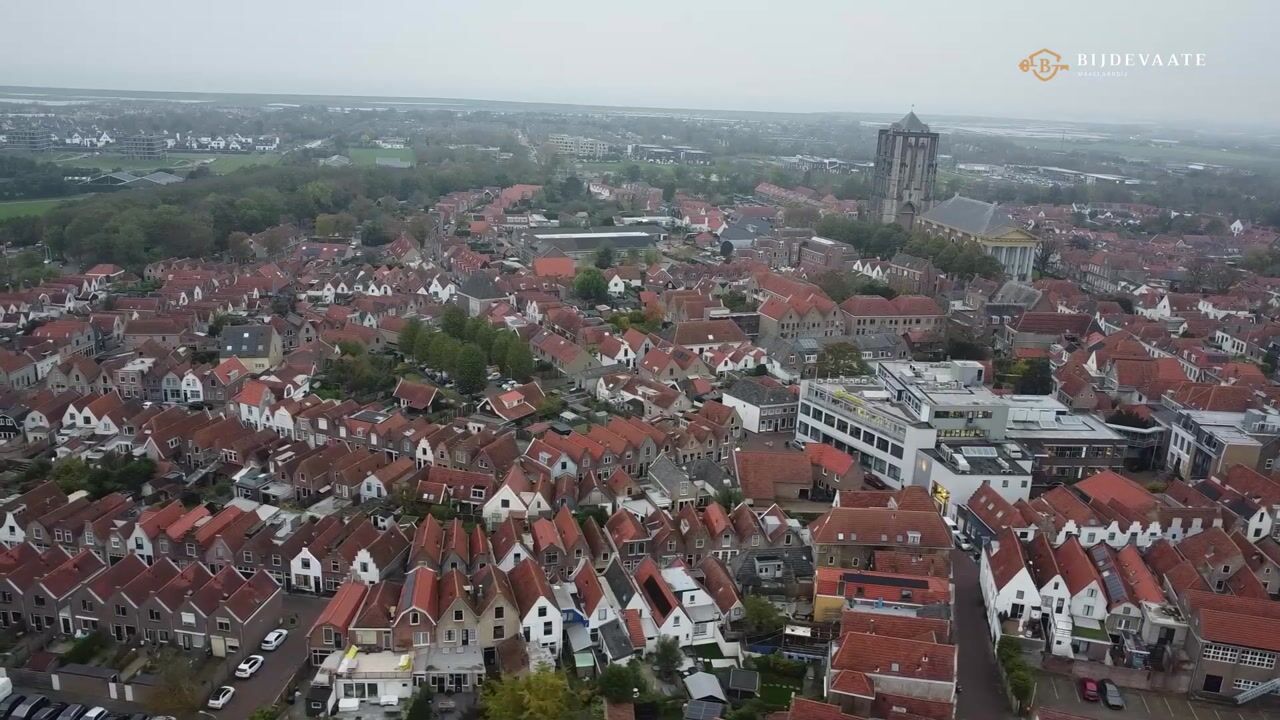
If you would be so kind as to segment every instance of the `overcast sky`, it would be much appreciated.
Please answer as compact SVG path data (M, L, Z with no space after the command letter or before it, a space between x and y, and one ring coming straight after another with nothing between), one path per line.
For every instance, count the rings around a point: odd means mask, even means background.
M444 2L440 0L224 0L214 4L175 0L46 0L39 2L5 2L0 17L0 84L141 90L418 96L667 107L783 111L904 112L912 103L923 117L952 114L1091 120L1273 122L1280 117L1280 67L1272 50L1275 28L1280 27L1280 1L1105 0L872 1L868 0L650 0L646 2L483 0ZM1075 65L1077 52L1205 53L1205 68L1131 68L1127 77L1083 78ZM1018 59L1044 46L1062 53L1072 70L1046 83L1018 70Z

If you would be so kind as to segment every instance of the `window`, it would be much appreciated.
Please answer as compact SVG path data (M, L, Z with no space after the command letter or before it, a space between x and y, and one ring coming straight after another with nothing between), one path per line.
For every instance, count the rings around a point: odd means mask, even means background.
M196 547L194 543L186 543L185 548L187 555L193 557L196 555Z
M455 631L451 629L446 630L444 641L447 643L451 643L455 641Z
M254 558L253 557L253 553L250 551L244 551L242 554L242 558L245 563L252 563Z
M1093 614L1094 609L1092 605L1084 605L1082 610L1084 615L1088 616Z
M180 618L181 624L185 627L195 627L195 617L193 613L187 613L185 612L180 614Z
M281 556L277 554L273 554L271 557L271 562L272 566L276 567L280 566L282 561Z
M1275 666L1276 657L1275 653L1246 649L1241 649L1239 657L1239 664L1260 668L1270 669Z
M502 606L497 606L494 610L494 616L495 620L503 620L505 613L505 608Z
M82 600L82 610L86 612L94 612L94 603L89 600Z
M229 633L231 629L231 625L229 620L224 618L217 618L216 621L217 631L225 633Z
M159 611L151 607L148 611L148 619L153 622L158 622L162 619Z
M493 637L493 640L500 640L504 639L505 635L505 627L501 625L494 625L492 633Z
M1239 651L1235 648L1222 645L1210 644L1206 644L1202 651L1202 659L1227 663L1236 663L1239 657Z
M547 616L547 609L545 605L541 605L543 606L539 606L537 613L537 617L541 618Z
M419 625L421 621L421 617L419 612L415 611L411 611L409 615L409 621L410 625Z
M116 617L127 617L127 610L125 606L118 604L114 607Z
M454 610L454 621L459 622L463 621L464 617L464 614L462 610Z

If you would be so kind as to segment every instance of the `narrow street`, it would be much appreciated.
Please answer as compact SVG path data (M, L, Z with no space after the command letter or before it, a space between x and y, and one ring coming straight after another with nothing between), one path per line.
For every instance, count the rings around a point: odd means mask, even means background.
M996 666L995 653L990 641L985 612L982 602L978 566L969 555L958 549L952 552L952 566L955 589L955 615L953 619L955 643L959 646L957 676L963 690L958 697L957 720L990 720L1014 717L1003 694Z

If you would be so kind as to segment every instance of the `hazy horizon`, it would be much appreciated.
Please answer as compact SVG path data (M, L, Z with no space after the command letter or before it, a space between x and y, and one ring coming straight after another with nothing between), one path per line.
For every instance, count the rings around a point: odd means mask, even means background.
M1280 5L1248 0L1223 13L1186 2L1081 3L1047 8L1001 0L975 5L923 0L905 9L894 3L817 0L783 6L758 0L736 3L707 2L689 6L661 0L646 7L643 16L624 8L567 0L548 8L496 0L431 9L402 0L379 0L318 12L312 3L284 0L263 5L231 0L210 14L151 0L130 0L127 7L66 0L9 8L0 50L4 85L156 92L428 98L716 111L902 114L913 105L921 117L960 116L1038 120L1231 126L1273 124L1280 118L1280 91L1280 69L1259 60L1266 32L1280 20ZM1122 77L1092 77L1077 63L1078 53L1129 53L1204 57L1200 67L1127 67ZM1019 60L1042 47L1058 51L1072 67L1046 83L1019 69Z

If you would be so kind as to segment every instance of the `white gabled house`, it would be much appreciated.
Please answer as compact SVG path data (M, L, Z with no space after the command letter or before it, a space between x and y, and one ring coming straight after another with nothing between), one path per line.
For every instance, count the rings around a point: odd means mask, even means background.
M1031 574L1022 545L1012 529L1006 529L999 537L996 543L984 550L981 557L980 581L992 642L996 642L1004 632L1002 627L1005 620L1016 622L1018 635L1032 622L1038 622L1041 612L1042 595Z

